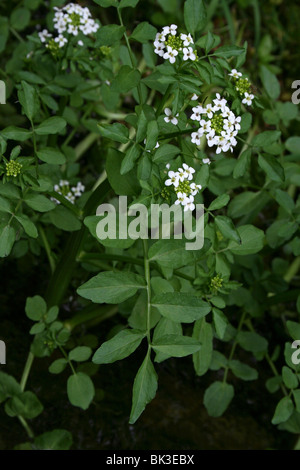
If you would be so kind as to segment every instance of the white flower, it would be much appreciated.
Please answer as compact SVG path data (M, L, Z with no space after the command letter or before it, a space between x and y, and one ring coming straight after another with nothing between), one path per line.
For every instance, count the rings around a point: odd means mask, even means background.
M237 79L242 76L242 73L237 71L236 69L232 69L231 72L230 74L229 72L229 76L231 76Z
M53 40L56 42L57 42L60 48L64 47L64 45L68 42L67 37L66 39L63 35L59 35Z
M169 30L170 34L175 35L177 34L177 25L173 24L169 27Z
M52 34L47 31L49 30L44 29L44 30L38 33L40 39L42 43L45 43L47 40L47 38L51 38L52 36Z
M196 185L195 183L191 183L190 185L191 191L192 189L191 195L194 196L198 194L199 190L200 189L203 187L201 185ZM200 188L199 187L197 186L200 186Z
M187 47L189 48L183 48L183 55L184 53L183 60L185 61L190 59L190 60L194 61L196 60L196 56L194 52L192 47Z
M79 40L78 43L79 46L83 46L84 44L82 40Z
M192 38L191 34L186 35L186 34L181 33L180 37L183 42L184 47L185 46L189 46L190 44L194 44L193 38Z
M192 177L193 173L195 173L195 169L192 169L194 168L188 166L187 164L183 163L183 168L185 172L186 176L186 177L188 180L192 180L193 176Z
M177 125L178 123L178 119L176 118L180 115L179 114L178 112L175 117L172 114L172 112L170 108L165 108L164 113L165 111L166 117L164 117L164 121L168 123L171 122L172 124Z
M180 204L184 205L185 201L186 201L187 197L186 193L183 193L179 191L177 194L177 200L175 202L176 205Z
M183 201L184 210L185 212L189 210L193 211L195 208L195 204L193 203L194 199L194 198L195 197L191 196L187 198L186 198L184 202Z
M193 132L191 135L191 142L197 144L195 145L200 146L201 142L201 134L200 136L199 132Z
M204 111L202 107L200 105L192 108L193 112L192 116L191 114L191 119L194 120L200 121L201 119L201 113L202 115Z
M204 133L209 133L211 130L211 121L207 121L203 119L200 122L200 126L202 126L198 129Z
M244 94L244 99L242 101L243 104L248 104L246 105L251 106L252 102L253 98L254 100L254 95L252 94L248 94L246 91Z
M166 38L165 34L162 31L161 33L157 33L156 36L154 44L155 46L155 42L159 42L161 43L165 42Z
M209 164L211 164L211 160L208 158L204 159L201 161L205 164L211 165Z
M192 101L194 101L198 100L199 96L194 93L192 97L191 98Z
M167 163L166 166L167 169L170 169L170 163Z
M166 180L165 183L166 186L170 186L172 185L176 188L179 184L179 177L178 172L170 171L168 173L169 179Z
M156 41L154 43L155 48L154 52L160 56L163 57L164 53L164 50L165 46L162 42Z
M205 109L204 110L204 111L210 120L213 116L214 112L214 106L213 108L212 104L207 104Z
M165 59L169 59L170 63L175 63L176 59L177 54L178 56L178 51L174 49L173 50L171 46L167 46L167 52L164 53L163 58Z

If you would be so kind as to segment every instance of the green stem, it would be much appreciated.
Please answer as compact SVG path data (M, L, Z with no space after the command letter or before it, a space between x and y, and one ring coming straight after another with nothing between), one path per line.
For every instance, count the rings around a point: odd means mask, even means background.
M240 319L238 327L236 336L233 344L231 350L228 360L228 364L225 369L223 380L223 383L226 383L229 369L229 364L233 357L235 352L236 347L238 343L237 338L240 331L244 322L246 314L246 312L244 311Z
M52 275L54 273L55 269L55 262L53 258L50 246L44 230L40 225L39 227L39 231L43 242L48 259Z
M22 425L26 431L30 439L34 439L34 434L27 422L22 416L18 415L18 418Z
M128 37L125 30L124 34L124 38L126 43L130 58L132 66L132 68L136 68L136 63L134 55L132 51ZM141 86L139 82L137 86L137 87L140 104L142 104L143 103ZM117 9L118 15L121 26L124 26L121 11L118 7Z
M118 305L110 306L101 306L92 304L83 309L81 312L69 319L64 321L64 327L71 331L78 326L84 324L88 326L92 324L98 324L107 319L110 318L118 312Z
M148 241L147 239L143 239L144 256L144 260L145 276L147 287L147 320L146 324L147 334L148 343L150 346L151 342L151 334L150 336L151 324L150 322L151 318L151 285L150 268L148 256Z
M22 392L25 390L26 385L31 368L34 360L34 354L30 351L28 355L27 360L24 367L23 373L21 378L20 385Z
M66 353L64 349L60 344L59 347L59 348L63 355L67 361L71 369L73 374L76 375L76 372L71 361Z
M19 34L13 27L10 27L10 30L13 35L22 43L26 42L24 40Z
M288 283L290 282L297 273L300 267L300 256L298 256L293 262L288 269L284 277L284 280Z

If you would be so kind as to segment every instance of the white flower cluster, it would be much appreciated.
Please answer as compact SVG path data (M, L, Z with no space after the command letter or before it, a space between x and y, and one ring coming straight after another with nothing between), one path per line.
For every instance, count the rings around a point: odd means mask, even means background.
M176 125L178 124L178 119L176 118L180 115L179 114L178 112L174 117L170 108L166 108L165 107L164 112L166 116L164 117L164 121L168 123L173 123L171 124Z
M184 163L183 164L183 168L178 168L177 172L171 171L168 172L168 178L165 182L165 186L172 186L177 195L177 199L175 202L176 205L180 204L184 207L184 211L195 210L194 197L199 191L202 187L201 185L197 185L193 182L191 182L193 178L193 174L196 171L191 167ZM169 168L169 165L166 166Z
M197 132L193 132L191 141L197 145L200 145L202 136L205 135L209 147L217 146L216 153L225 152L229 150L233 151L233 147L237 144L236 136L241 127L240 125L241 117L234 114L227 105L227 100L223 98L217 93L215 98L211 104L207 104L205 108L200 105L192 108L193 112L191 119L195 121L198 121L200 126Z
M55 13L53 21L54 27L58 32L58 36L53 39L53 35L45 29L41 32L39 32L39 37L42 43L48 43L48 40L56 42L61 49L69 40L63 35L65 33L76 36L81 32L86 36L97 31L100 25L91 18L91 13L87 7L82 7L78 4L70 3L62 8L54 7ZM78 45L83 47L83 42L79 40ZM48 44L45 45L48 47Z
M237 71L236 69L232 69L228 76L231 76L234 80L235 84L235 88L243 99L241 103L251 106L252 102L255 97L253 94L249 93L250 90L251 92L251 84L248 78L246 77L242 77L242 73Z
M177 25L173 24L170 26L165 26L160 33L157 33L154 43L155 50L154 51L156 54L162 57L166 60L173 64L176 60L176 56L178 56L179 52L183 52L183 60L185 61L189 60L194 61L197 59L197 53L191 45L194 44L193 39L190 34L186 34L180 33L180 35L177 35Z
M54 191L60 194L66 198L67 200L73 204L75 203L75 199L81 197L81 196L85 189L85 186L80 182L78 182L76 186L70 188L70 183L66 180L60 180L59 184L55 185L54 187ZM51 200L57 203L58 205L61 202L57 200L58 199L52 197Z

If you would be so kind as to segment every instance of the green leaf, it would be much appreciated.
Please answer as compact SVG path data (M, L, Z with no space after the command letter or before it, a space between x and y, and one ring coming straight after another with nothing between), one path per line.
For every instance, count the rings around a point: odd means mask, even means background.
M118 7L118 1L116 0L93 0L94 2L102 7L106 8L111 6Z
M32 419L36 417L41 414L43 410L43 406L37 397L33 392L29 391L25 391L18 395L13 396L7 403L6 411L8 412L10 416L15 416L19 415L26 419Z
M136 27L130 37L131 41L133 39L139 42L143 43L147 43L148 40L154 40L157 32L157 29L153 26L151 25L147 22L142 22Z
M265 147L269 146L278 140L281 135L281 131L265 131L255 136L252 141L251 144L256 147Z
M134 424L137 420L144 410L146 406L155 396L157 389L157 375L155 371L154 367L151 361L150 354L148 353L140 368L139 369L134 381L133 390L132 406L131 411L129 423Z
M252 153L251 149L247 149L241 154L236 162L233 173L233 178L236 179L241 177L244 176L250 165L250 161Z
M200 376L204 375L208 370L211 363L212 358L213 344L213 333L211 324L206 322L205 317L195 322L193 333L193 337L199 341L201 345L201 349L197 352L193 354L193 362L196 374Z
M199 342L191 337L179 335L169 334L170 335L165 335L159 338L151 344L154 351L163 353L169 356L174 357L182 357L198 352L201 346Z
M128 272L102 272L94 277L77 289L77 293L81 296L90 300L96 303L108 303L117 304L133 296L139 288L145 288L145 281L141 276Z
M67 383L67 392L70 403L74 406L81 407L84 411L88 408L94 397L95 393L93 382L89 376L82 372L77 372L76 375L69 376Z
M124 359L133 353L137 348L140 344L145 335L141 332L136 330L130 330L126 329L121 331L108 341L104 342L100 347L95 353L92 359L93 362L97 364L105 364L112 363L118 360Z
M69 352L69 359L72 361L82 362L88 360L92 353L92 349L90 347L84 346L79 346L77 347L76 347Z
M300 411L300 390L293 390L293 394L296 406L296 409L299 413Z
M152 306L156 307L163 316L175 322L190 323L200 319L209 313L211 309L209 304L199 298L186 293L173 292L175 293L166 293L155 296L152 301Z
M64 154L57 149L49 147L45 147L37 152L37 155L39 159L49 164L56 165L60 165L66 163L66 158Z
M255 332L248 332L240 331L238 334L236 339L242 348L248 351L255 353L267 352L268 347L268 343L266 339Z
M230 196L227 194L223 194L219 196L209 205L208 209L209 211L216 210L217 210L227 205L230 199Z
M285 147L292 153L298 155L300 154L300 137L294 136L292 136L287 139L285 143ZM295 104L294 107L295 109Z
M121 175L120 172L122 161L124 157L124 154L116 150L117 149L110 148L107 155L106 164L106 170L108 177L109 182L116 194L121 195L136 195L140 193L140 186L136 174L136 170L135 168L125 175Z
M34 443L36 448L40 450L69 450L73 442L72 434L69 431L61 429L55 429L55 430L44 433L34 439Z
M29 218L29 217L24 214L20 215L15 215L15 217L18 221L23 227L27 235L33 238L37 238L38 237L38 233L37 229L35 225Z
M14 377L8 374L1 371L0 372L0 401L1 403L1 399L6 399L7 397L11 397L15 395L17 395L21 393L21 388L19 384Z
M299 340L300 338L300 323L288 320L286 323L287 328L290 335L294 340Z
M194 256L192 250L187 251L185 248L185 240L176 240L172 239L168 240L163 239L156 242L150 247L149 252L149 259L152 261L156 261L160 266L168 268L176 269L181 267L186 266L194 261Z
M231 219L225 216L216 216L214 219L216 225L218 229L225 238L231 240L240 244L241 240L240 236Z
M61 358L56 360L49 366L49 372L53 374L58 374L62 372L65 369L68 362L65 358Z
M182 335L182 328L180 323L176 323L164 317L161 317L154 330L153 338L153 342L155 345L157 341L161 338L166 335L178 335L176 336ZM165 284L163 288L164 292L170 292L171 286L165 285L170 283L161 278L152 278L152 281L157 279L157 283L155 282L151 282L154 291L156 292L161 286L161 284ZM157 352L155 358L155 362L161 362L169 358L169 355L161 352ZM144 321L144 327L146 330L146 324Z
M206 8L203 0L186 0L184 4L184 21L187 31L193 35L197 32L201 30L205 27L207 20Z
M233 398L234 394L234 389L232 385L218 381L216 381L209 386L206 390L204 396L204 404L206 408L209 415L213 417L221 417L228 407Z
M241 116L241 120L240 124L241 126L240 133L245 133L250 129L252 122L252 114L250 113L245 113Z
M286 386L287 387L291 389L295 389L298 387L299 383L297 377L297 375L288 367L287 366L283 366L282 371L282 377L283 381Z
M66 126L67 122L63 118L56 116L54 116L49 118L44 121L36 128L35 129L35 133L39 135L57 134L58 133L62 131Z
M45 324L40 322L41 323L37 323L32 326L29 332L31 335L35 335L40 333L44 331L45 329Z
M283 397L279 402L276 407L274 415L272 419L272 424L276 425L283 422L287 421L292 414L294 410L294 406L292 401L290 397Z
M138 4L139 0L121 0L119 5L119 9L126 8L124 7L129 7L133 8Z
M24 196L24 200L28 206L35 210L39 212L45 212L53 210L56 206L54 202L53 202L43 195L41 194L32 193L28 193Z
M122 161L120 173L123 175L127 173L134 168L136 160L138 159L141 154L141 150L139 145L138 144L134 144L126 153L124 158Z
M157 122L155 120L151 120L153 121L148 122L147 126L146 137L146 150L153 150L155 147L158 139L159 131Z
M5 139L19 141L24 141L28 140L31 136L32 135L32 131L18 127L12 126L10 126L1 131L1 136L5 138Z
M47 309L47 305L45 301L41 296L37 295L33 297L28 297L26 300L25 311L28 318L34 321L39 321L46 313Z
M169 162L170 161L177 155L180 153L180 149L177 147L173 145L169 144L164 144L157 149L153 157L153 161Z
M22 87L23 88L18 91L18 94L19 100L23 108L26 115L29 119L30 120L32 120L38 110L38 100L36 91L34 87L30 85L26 82L22 80L21 83Z
M102 136L117 142L126 143L128 142L129 138L129 132L127 127L119 123L113 123L115 124L102 125L98 125L99 131Z
M112 46L122 38L126 30L124 26L120 26L112 24L111 25L107 25L103 26L97 31L96 36L96 40L95 47L106 46Z
M127 93L138 85L140 81L141 75L139 71L127 65L123 65L120 69L116 77L113 81L111 86L111 90L117 92L123 93Z
M246 381L256 380L258 377L258 372L253 368L245 364L244 364L238 360L231 360L228 364L234 375L239 378Z
M284 173L284 169L283 168L279 162L274 156L270 155L259 155L258 159L258 163L259 165L268 176L271 180L278 182L283 182L285 179Z
M252 254L256 253L262 249L264 245L264 232L261 230L251 225L245 225L238 227L237 231L239 235L241 240L241 244L237 244L236 242L230 241L228 247L233 254L240 255L245 255Z
M6 199L0 196L0 211L5 212L12 214L13 212L13 208L11 203Z
M7 226L0 226L0 257L5 257L9 255L14 244L16 236L16 232L14 228L9 225L5 225Z
M81 226L81 222L75 214L65 207L61 205L57 205L54 210L50 212L49 216L52 223L58 228L67 231L75 231L80 230Z
M228 323L228 319L227 318L222 311L216 308L213 308L213 318L214 324L216 331L217 334L220 339L223 339L225 334Z
M25 29L28 25L29 24L31 15L29 10L26 8L22 8L22 7L14 10L11 15L10 19L11 27L18 31L21 31Z
M218 57L226 58L234 56L238 56L242 54L244 52L244 48L243 47L233 46L222 46L216 50L213 54Z
M264 87L267 93L272 100L277 100L280 94L280 86L279 82L274 74L264 65L262 65L260 69L260 77L262 81Z

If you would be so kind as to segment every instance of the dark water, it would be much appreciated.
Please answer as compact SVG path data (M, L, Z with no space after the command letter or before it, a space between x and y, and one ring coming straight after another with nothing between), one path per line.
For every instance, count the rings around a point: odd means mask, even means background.
M45 409L39 417L29 422L36 435L57 428L63 428L71 431L74 439L73 449L130 450L134 449L165 450L181 450L198 449L202 450L225 449L292 449L296 439L294 435L277 430L270 422L280 394L270 395L263 384L270 374L265 363L257 363L260 379L253 382L243 382L229 375L229 380L235 387L235 397L228 411L220 418L210 418L202 404L204 391L211 382L222 377L215 372L210 372L204 377L195 377L191 359L187 358L168 360L156 366L159 379L159 389L156 397L135 425L128 425L131 402L132 383L137 370L143 359L144 352L142 349L123 361L110 365L102 365L93 377L97 393L96 398L88 410L84 411L69 405L66 393L66 382L70 371L63 372L59 376L48 373L48 365L60 355L56 351L52 358L36 359L28 381L27 389L35 392L43 404ZM7 343L7 366L0 366L1 370L11 374L20 379L29 349L30 339L28 332L31 324L23 312L26 296L38 293L38 286L42 289L46 276L38 275L38 268L23 272L24 266L10 262L0 267L1 280L0 313L0 335ZM16 418L8 418L0 404L0 450L9 449L27 440L26 434ZM103 341L105 333L120 320L116 317L88 332L95 334ZM238 351L236 359L247 360L250 356L240 357Z

